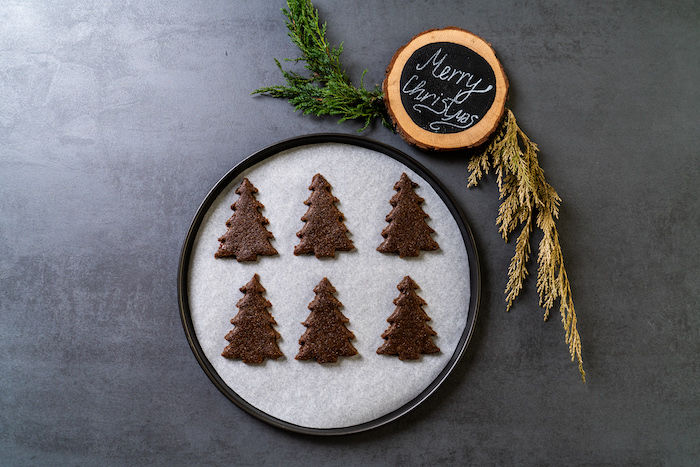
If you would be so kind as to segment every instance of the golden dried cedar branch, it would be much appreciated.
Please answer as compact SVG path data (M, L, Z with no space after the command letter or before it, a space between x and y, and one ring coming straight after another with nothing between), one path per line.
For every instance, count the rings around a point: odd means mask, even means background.
M490 167L489 157L487 153L483 152L474 155L468 162L468 169L470 173L467 187L477 186L484 174L488 174Z
M541 306L545 309L544 320L548 319L550 312L558 299L565 335L565 340L569 347L572 361L577 360L582 379L585 383L585 374L582 361L580 337L577 330L577 321L568 278L564 265L555 220L558 216L561 199L553 188L546 182L544 172L538 164L538 148L520 129L510 109L506 109L504 119L490 142L478 156L478 162L469 165L470 170L485 167L484 157L491 157L491 164L497 176L497 183L502 201L496 223L506 243L510 235L520 224L524 225L516 242L516 249L508 270L509 279L505 291L508 310L521 291L527 275L527 265L530 255L530 242L533 215L537 212L535 224L544 233L538 249L538 262L537 288ZM470 177L469 187L475 185L481 177L481 171Z
M511 261L508 272L509 280L506 286L506 299L507 303L506 310L509 310L522 289L526 278L528 274L527 263L528 265L531 250L530 243L530 237L532 230L532 219L529 215L518 238L516 244L516 251Z

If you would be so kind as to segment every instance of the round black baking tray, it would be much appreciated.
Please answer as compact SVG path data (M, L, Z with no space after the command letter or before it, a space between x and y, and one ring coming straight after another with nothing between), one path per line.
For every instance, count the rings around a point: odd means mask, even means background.
M343 134L326 133L307 135L280 141L251 155L238 164L216 183L202 202L191 224L182 248L179 265L177 282L180 314L185 333L191 348L198 362L208 377L224 395L242 409L261 420L277 427L295 432L316 435L338 435L355 433L372 429L391 422L410 412L433 394L451 373L460 360L466 349L474 331L480 298L481 280L477 253L472 233L461 212L443 186L426 168L404 153L392 147L365 137ZM468 256L470 275L470 294L466 325L457 345L447 364L434 380L419 394L401 407L376 419L356 425L334 428L316 428L297 425L270 415L250 404L229 387L218 374L202 350L195 333L188 298L189 265L196 236L204 217L214 201L230 183L244 171L262 161L283 151L298 147L325 143L337 143L357 146L378 152L395 159L415 172L428 182L441 198L454 218L462 235Z

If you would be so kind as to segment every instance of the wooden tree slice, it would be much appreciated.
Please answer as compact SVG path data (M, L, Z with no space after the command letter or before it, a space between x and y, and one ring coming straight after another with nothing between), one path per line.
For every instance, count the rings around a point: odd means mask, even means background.
M460 28L449 28L428 30L413 37L410 42L396 52L387 70L383 86L388 111L399 132L406 141L419 147L432 150L452 150L477 146L483 143L496 128L503 115L508 91L508 81L502 67L490 45L480 37Z

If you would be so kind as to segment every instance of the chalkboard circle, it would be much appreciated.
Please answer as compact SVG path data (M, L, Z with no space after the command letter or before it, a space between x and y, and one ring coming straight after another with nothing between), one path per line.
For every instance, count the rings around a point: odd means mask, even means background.
M508 82L502 67L489 44L479 37L462 29L452 27L426 31L416 36L396 53L388 68L384 84L384 91L388 111L399 132L408 142L424 149L439 150L451 150L481 145L495 129L503 115L508 88Z
M458 133L472 127L484 117L493 104L496 94L496 77L488 62L474 51L459 44L448 42L438 42L425 45L418 49L408 58L400 78L402 105L414 123L425 130L436 133Z

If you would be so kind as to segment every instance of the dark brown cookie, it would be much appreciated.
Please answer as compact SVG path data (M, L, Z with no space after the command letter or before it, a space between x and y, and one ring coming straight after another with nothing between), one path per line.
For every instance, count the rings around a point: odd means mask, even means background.
M329 363L336 362L339 356L351 356L358 353L350 341L355 335L344 326L350 321L338 310L343 304L333 295L337 292L326 277L314 288L316 296L308 306L311 312L303 324L307 329L299 340L300 348L299 352L295 358L301 360L316 358L318 363Z
M377 350L377 354L398 355L400 360L417 359L423 354L435 353L440 351L433 341L432 336L438 335L426 322L432 320L421 307L427 304L423 299L416 294L415 289L419 288L409 276L405 276L397 287L401 293L393 302L397 307L387 320L391 325L381 336L386 342Z
M354 249L354 243L346 237L348 230L343 222L345 218L335 205L339 200L331 194L331 186L321 174L315 174L309 187L313 194L303 203L309 207L307 211L300 219L305 222L304 227L296 234L300 239L300 243L294 249L294 255L309 254L313 253L317 258L324 257L334 257L336 250L347 251Z
M234 257L239 261L256 261L258 255L274 255L278 253L270 243L269 239L275 236L265 228L269 221L259 211L265 206L255 199L255 194L259 191L245 178L235 192L240 195L238 200L231 207L235 214L225 223L229 230L217 240L222 243L215 255L215 258Z
M381 233L385 240L379 246L377 250L384 253L398 253L401 258L418 256L421 250L431 251L439 248L438 244L430 235L435 232L424 220L429 217L420 206L425 200L415 193L413 189L419 185L411 181L404 172L393 188L398 192L391 198L390 203L393 207L385 219L389 224Z
M265 358L277 359L283 355L275 341L281 336L272 326L277 323L267 309L273 305L261 295L266 291L259 281L259 277L256 273L251 280L239 290L245 294L236 305L239 309L238 314L230 321L235 327L224 337L229 343L223 351L222 356L233 359L239 358L245 363L262 363Z

